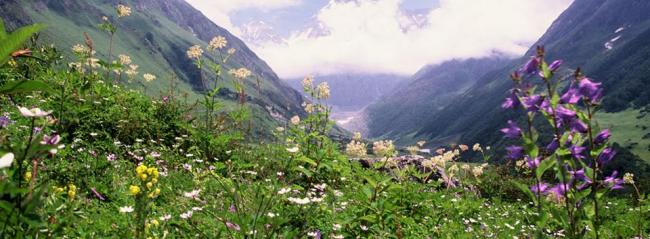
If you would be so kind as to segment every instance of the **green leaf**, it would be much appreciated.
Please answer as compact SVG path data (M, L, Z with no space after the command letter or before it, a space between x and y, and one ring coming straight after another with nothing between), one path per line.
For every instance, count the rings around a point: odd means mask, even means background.
M535 196L528 186L518 182L513 182L516 187L518 188L527 195L528 195L531 200L536 204L537 204L537 201Z
M31 80L23 80L21 81L15 81L7 83L0 88L0 94L12 94L30 92L36 91L51 92L52 88L47 84L41 81Z
M539 166L537 167L535 171L537 178L541 178L544 173L549 169L553 167L557 161L556 161L554 156L550 157L549 157L541 161Z
M304 156L297 159L297 161L303 162L309 164L313 166L315 166L318 164L315 161L307 157Z
M0 40L0 66L7 62L10 58L12 53L20 48L31 36L44 28L46 26L39 24L32 25L20 28L12 33L6 36Z

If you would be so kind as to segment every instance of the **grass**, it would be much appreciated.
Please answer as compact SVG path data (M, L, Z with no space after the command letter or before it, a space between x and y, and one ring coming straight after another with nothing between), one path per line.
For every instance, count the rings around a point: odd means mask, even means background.
M638 110L629 109L624 111L615 113L600 113L597 117L597 121L601 128L609 128L612 132L612 140L627 148L646 162L650 162L650 137L645 136L650 134L650 117Z

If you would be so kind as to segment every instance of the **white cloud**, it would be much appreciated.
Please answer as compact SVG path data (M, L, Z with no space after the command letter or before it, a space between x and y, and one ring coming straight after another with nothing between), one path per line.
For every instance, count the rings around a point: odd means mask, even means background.
M268 44L257 47L256 51L282 77L298 77L313 73L320 74L327 74L339 72L360 72L412 74L425 64L438 63L451 59L488 56L496 51L508 54L521 55L542 35L552 22L573 0L440 0L440 7L432 10L426 17L428 24L418 29L404 30L405 17L399 7L402 0L371 0L341 1L331 0L329 4L318 13L317 18L328 31L326 35L295 34L287 40L285 44Z
M243 9L254 8L265 10L272 10L301 4L301 0L185 0L189 3L201 11L214 22L219 25L234 33L238 33L238 28L233 25L229 15L234 11Z

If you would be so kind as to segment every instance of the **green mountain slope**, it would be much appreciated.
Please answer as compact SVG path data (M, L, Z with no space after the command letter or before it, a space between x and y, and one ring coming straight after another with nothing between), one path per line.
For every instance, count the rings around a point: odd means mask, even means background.
M408 81L400 85L392 92L383 96L380 100L368 107L365 111L370 137L381 137L394 139L401 144L412 144L418 140L412 136L423 127L432 123L430 116L436 114L458 96L470 87L475 79L503 65L508 60L499 56L490 58L459 60L453 60L437 65L430 65L423 68L419 71Z
M180 80L178 88L188 93L188 98L192 100L199 97L198 93L204 90L200 81L199 72L196 67L186 56L186 49L195 44L199 44L205 49L209 40L216 36L224 36L228 42L228 46L237 50L225 68L222 74L226 79L219 83L227 88L220 90L220 97L226 101L226 108L234 106L235 95L232 89L232 77L225 73L230 69L246 67L254 73L245 84L248 101L252 106L257 125L266 127L275 123L274 118L288 118L294 115L303 113L300 105L303 101L302 96L277 77L270 67L253 52L239 39L215 24L197 10L183 0L68 0L64 1L54 0L32 0L28 1L6 0L0 3L1 15L8 23L9 29L32 22L46 23L48 27L40 36L41 42L52 42L63 51L68 51L72 45L83 42L83 33L86 32L92 38L99 58L107 59L109 44L108 34L97 27L102 23L102 16L107 16L114 21L116 17L115 6L120 3L132 6L133 14L118 21L118 31L114 40L113 55L122 54L130 55L134 63L139 65L139 73L152 73L158 76L158 80L147 85L147 93L155 96L169 91L171 78L176 78ZM209 54L203 55L217 62L220 58L219 54ZM208 78L214 79L213 75L207 74Z
M643 0L576 0L554 23L536 45L545 45L550 59L565 59L564 68L570 70L581 66L590 78L603 82L606 91L602 108L609 112L602 121L606 123L608 118L637 121L637 125L646 125L650 119L647 115L647 106L650 101L648 84L650 84L650 14L650 2ZM503 145L502 136L497 132L505 123L508 118L513 118L512 113L499 108L511 85L508 75L524 63L533 50L524 56L507 64L501 69L490 72L477 79L476 84L455 99L440 112L431 116L431 121L415 134L416 137L435 139L447 139L451 136L457 136L453 141L468 143L476 142L492 145ZM627 135L631 137L642 137L649 132L647 127L613 127L614 134ZM627 146L626 142L640 142L640 138L619 139L620 145ZM638 145L633 151L648 150L648 145ZM631 116L628 109L642 109L636 114Z

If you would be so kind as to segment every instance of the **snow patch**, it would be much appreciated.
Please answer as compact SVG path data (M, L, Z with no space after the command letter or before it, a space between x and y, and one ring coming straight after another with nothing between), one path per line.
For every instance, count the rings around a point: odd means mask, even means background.
M626 27L618 27L620 28L616 29L614 33L618 33L626 29L624 28Z

